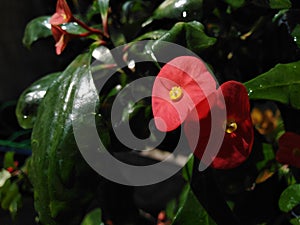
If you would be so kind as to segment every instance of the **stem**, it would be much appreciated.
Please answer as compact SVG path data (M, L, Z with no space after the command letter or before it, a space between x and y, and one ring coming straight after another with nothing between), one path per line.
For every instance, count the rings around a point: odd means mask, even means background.
M100 35L108 38L109 37L102 32L104 31L101 31L101 30L90 27L86 24L80 20L78 20L78 19L74 17L74 21L76 22L85 29L89 31L94 34L98 34Z

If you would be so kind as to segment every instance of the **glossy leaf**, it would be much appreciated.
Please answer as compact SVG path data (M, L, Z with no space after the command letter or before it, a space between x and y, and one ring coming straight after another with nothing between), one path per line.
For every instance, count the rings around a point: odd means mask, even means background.
M98 209L95 209L86 215L83 220L81 224L82 225L103 225L105 224L101 221L102 213L100 208L96 208Z
M204 30L204 26L200 23L196 21L192 21L194 22L179 22L174 25L171 29L163 35L156 41L154 43L152 48L157 51L163 51L164 42L170 42L182 45L197 54L201 53L203 50L215 44L216 40L215 38L206 35ZM163 41L162 43L160 42Z
M57 78L59 77L61 73L59 72L57 73L50 74L36 81L23 91L18 100L18 102L16 108L16 115L18 122L21 127L25 129L29 129L33 127L37 114L37 110L48 89L52 84L56 82Z
M279 208L284 212L288 212L292 210L296 205L300 204L300 184L295 184L286 188L282 193L279 199Z
M66 69L53 85L48 89L46 94L40 105L32 134L32 157L29 168L29 176L34 188L35 203L35 207L39 215L40 221L44 224L54 225L61 224L66 221L71 225L79 224L85 209L92 199L97 180L95 174L83 159L77 147L73 133L72 120L77 119L84 121L82 115L74 114L72 109L76 90L81 87L88 89L90 94L95 97L94 89L90 89L89 83L91 78L91 73L89 72L90 54L84 54L77 57ZM89 101L82 103L79 107L84 107Z
M297 24L291 34L293 36L294 40L296 43L299 49L300 47L300 25L298 24Z
M277 101L286 104L290 105L296 109L300 109L300 61L286 64L279 64L270 70L249 81L243 84L247 87L248 91L249 98L253 100L257 100L261 99Z
M43 17L39 17L32 20L28 23L25 29L25 32L22 40L24 45L29 48L32 44L32 43L41 38L44 38L52 35L51 30L51 25L49 22L50 16L41 16Z
M206 225L214 225L216 224L210 217L194 195L192 191L189 186L186 186L186 187L181 197L183 200L177 213L172 224L173 225L193 225L197 224Z
M153 19L175 19L180 20L184 19L190 21L195 19L200 20L201 20L203 12L202 11L203 0L166 0L154 11L153 15Z
M61 25L61 28L66 31L70 34L76 34L74 35L79 34L86 33L87 31L87 30L80 26L78 23L74 22L69 22L71 23L66 23Z

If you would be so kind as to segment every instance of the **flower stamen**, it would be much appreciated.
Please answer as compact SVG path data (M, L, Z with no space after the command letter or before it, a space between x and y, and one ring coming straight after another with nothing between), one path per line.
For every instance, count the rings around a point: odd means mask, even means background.
M237 123L234 121L227 121L226 125L225 132L230 134L234 132L237 128Z
M178 86L173 86L175 87L172 87L169 93L170 99L173 101L177 101L182 98L183 93L182 89Z

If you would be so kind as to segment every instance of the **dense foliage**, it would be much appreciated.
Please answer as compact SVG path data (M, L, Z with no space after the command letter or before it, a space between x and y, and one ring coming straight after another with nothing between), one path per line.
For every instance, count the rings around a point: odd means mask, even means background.
M157 0L153 1L145 0L117 1L113 0L73 1L58 0L56 10L53 14L33 19L26 27L23 42L28 48L41 38L48 38L50 48L63 58L65 48L76 48L74 39L82 40L81 52L64 71L52 73L38 80L25 90L19 98L16 113L20 126L31 131L31 154L20 166L16 160L16 154L10 152L6 154L3 168L0 173L0 200L2 209L9 210L14 218L22 204L22 197L27 194L33 198L38 224L48 225L141 224L178 224L182 225L209 224L300 224L299 208L300 128L299 112L300 107L300 3L295 0ZM99 136L110 153L128 163L147 165L157 161L150 159L132 157L131 150L120 142L114 132L129 123L133 133L139 138L147 138L149 134L148 122L153 118L151 99L145 98L133 104L135 98L126 96L123 100L121 114L113 125L110 117L113 103L119 93L132 82L140 78L157 75L166 68L164 63L155 61L155 54L168 51L164 48L167 41L184 47L202 59L208 67L204 70L214 75L221 87L214 87L218 93L223 93L228 114L236 116L237 122L231 121L228 134L244 126L241 133L236 132L248 146L237 144L232 136L225 136L220 155L221 161L216 161L204 171L198 171L200 155L192 156L183 169L165 181L145 187L135 187L118 184L103 177L94 171L82 157L74 133L73 120L89 123L87 115L74 112L74 103L78 109L90 109L95 102L95 96L100 98L96 105L96 111L82 111L94 115ZM168 130L165 139L157 148L170 154L175 148L181 131L177 126ZM99 94L91 84L94 60L101 62L96 66L97 83L106 82ZM118 59L107 52L124 45ZM78 90L84 90L84 101L76 100ZM204 121L208 117L197 109L200 121ZM132 59L143 56L147 61L135 63ZM142 46L133 45L143 40L153 40ZM233 148L237 156L226 158ZM115 73L109 80L105 79L111 72ZM227 164L223 162L224 158L232 161ZM179 121L187 127L187 122ZM83 137L89 139L88 133Z

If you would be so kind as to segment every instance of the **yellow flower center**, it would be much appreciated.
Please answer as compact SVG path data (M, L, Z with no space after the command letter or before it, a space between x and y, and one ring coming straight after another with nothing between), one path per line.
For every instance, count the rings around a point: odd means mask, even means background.
M293 151L293 155L297 157L300 157L300 149L298 148L294 148Z
M236 129L237 131L237 127L238 127L236 122L234 121L227 121L226 125L225 132L230 134L234 132Z
M182 97L183 93L182 89L178 86L173 86L175 87L172 87L169 93L170 99L173 101L177 101Z
M61 13L61 17L62 16L64 20L67 20L67 15L65 13Z

